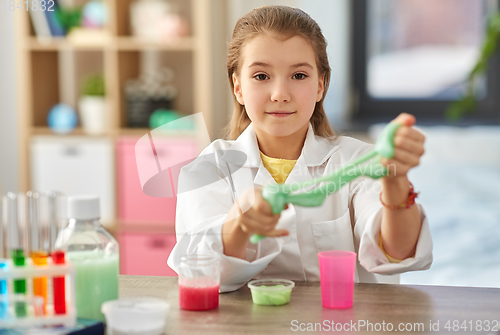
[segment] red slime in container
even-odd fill
[[[218,307],[219,303],[219,285],[207,286],[187,286],[179,285],[179,298],[180,308],[185,310],[200,311],[208,310],[213,309]]]

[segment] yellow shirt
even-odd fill
[[[267,156],[260,152],[260,154],[264,167],[269,171],[271,175],[277,183],[285,183],[288,176],[292,170],[297,160],[291,160],[276,158],[272,158]]]

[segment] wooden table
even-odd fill
[[[355,284],[354,308],[339,310],[322,308],[319,282],[297,282],[293,291],[290,304],[282,306],[260,306],[252,303],[250,292],[246,285],[236,292],[221,294],[219,308],[211,311],[197,312],[180,310],[178,302],[178,286],[176,277],[153,277],[120,275],[120,297],[157,297],[167,300],[171,305],[166,334],[287,334],[315,329],[319,333],[351,333],[382,334],[397,332],[427,334],[500,334],[493,329],[500,319],[500,289],[496,288],[391,285],[387,284]],[[343,327],[342,331],[331,331],[337,327]],[[490,331],[479,331],[479,326]]]

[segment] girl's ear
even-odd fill
[[[241,85],[235,73],[232,74],[232,75],[234,90],[234,94],[238,102],[242,105],[244,105],[244,102],[241,89]]]
[[[324,74],[319,78],[318,87],[317,97],[316,101],[318,102],[322,99],[324,91]]]

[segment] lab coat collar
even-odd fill
[[[318,166],[322,164],[338,149],[338,145],[333,145],[328,139],[317,136],[315,136],[312,125],[309,123],[308,131],[302,151],[297,163],[302,163],[309,167]],[[237,150],[247,154],[247,159],[244,166],[251,167],[260,167],[262,163],[260,152],[254,128],[252,123],[250,123],[240,136],[232,143],[230,150]],[[224,154],[221,158],[224,159]]]
[[[240,135],[231,145],[230,150],[234,150],[239,151],[244,153],[248,156],[244,165],[246,167],[260,167],[261,163],[260,153],[256,136],[254,128],[251,122],[244,131]],[[222,157],[223,160],[229,156],[225,153]]]
[[[315,136],[313,128],[310,122],[304,145],[301,153],[304,157],[305,163],[308,167],[312,167],[322,165],[334,152],[338,150],[338,144],[333,145],[332,141],[326,138],[319,136]]]

